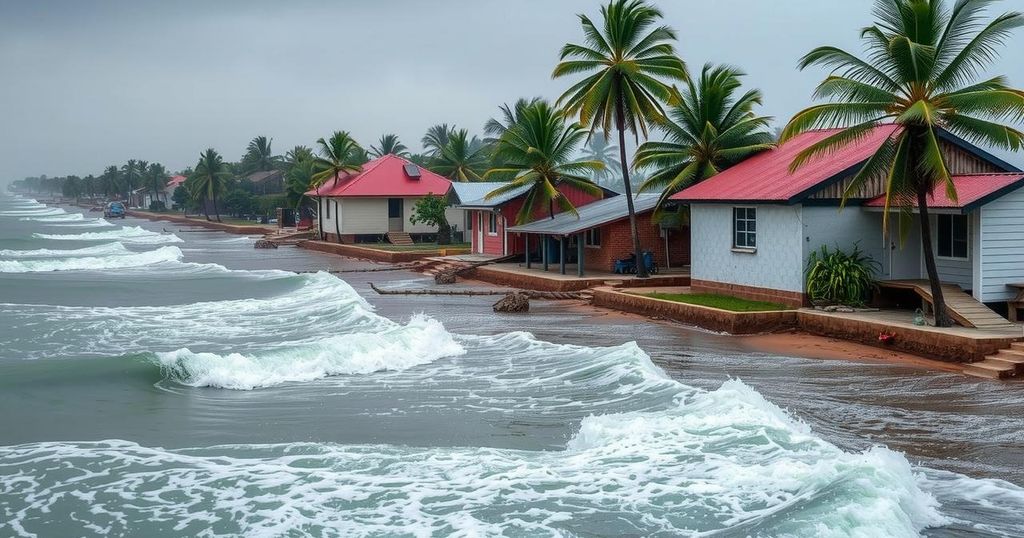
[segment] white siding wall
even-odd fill
[[[341,229],[341,234],[384,234],[388,232],[388,205],[387,198],[353,198],[340,199],[342,212]]]
[[[797,292],[803,292],[803,238],[800,206],[757,205],[757,253],[744,253],[732,251],[733,205],[693,204],[691,208],[691,245],[692,259],[691,274],[694,279]]]
[[[869,213],[857,207],[847,207],[841,211],[836,206],[804,206],[802,210],[804,249],[803,263],[805,268],[811,252],[819,251],[822,244],[830,249],[838,248],[847,252],[851,251],[855,246],[859,246],[860,250],[882,265],[880,272],[875,276],[879,278],[888,278],[889,266],[888,254],[883,237],[882,220],[881,213]]]
[[[1024,188],[1018,190],[982,207],[980,211],[981,272],[982,288],[982,301],[987,302],[1003,301],[1013,297],[1014,291],[1005,285],[1011,282],[1024,282]]]
[[[322,232],[334,234],[337,233],[336,222],[341,212],[341,205],[338,199],[334,198],[321,198],[318,210],[322,227]],[[327,216],[327,208],[329,204],[330,217]]]

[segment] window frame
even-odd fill
[[[968,215],[963,214],[937,213],[935,223],[935,254],[937,259],[963,262],[971,260],[971,220]],[[956,255],[956,240],[954,232],[956,218],[963,218],[964,228],[964,243],[965,255],[961,256]],[[948,233],[948,243],[949,253],[946,255],[941,254],[943,228],[942,223],[944,217],[948,218],[949,225],[946,233]]]
[[[498,218],[496,213],[492,211],[493,212],[488,212],[488,217],[487,232],[489,236],[498,236],[498,231],[497,220]]]
[[[331,201],[329,198],[323,198],[325,209],[325,218],[330,219],[331,217],[330,205]]]
[[[751,253],[756,252],[757,248],[757,208],[753,206],[735,206],[732,208],[731,245],[732,250],[736,252]],[[742,245],[738,240],[741,232],[747,240]],[[754,226],[754,231],[746,230],[752,222]],[[739,230],[739,224],[742,221],[744,230]],[[742,220],[739,215],[740,210],[744,212]],[[751,219],[750,212],[754,212]],[[749,241],[752,237],[753,241]]]
[[[584,233],[584,248],[599,249],[602,247],[602,241],[601,227],[588,229]]]

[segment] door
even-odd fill
[[[476,212],[477,219],[476,226],[478,254],[485,254],[484,241],[484,219],[483,217],[484,213],[480,211]]]
[[[388,198],[388,204],[389,232],[400,232],[404,230],[404,200],[401,198]]]

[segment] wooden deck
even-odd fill
[[[942,284],[943,295],[945,299],[947,313],[955,321],[962,326],[986,330],[997,330],[1015,328],[1015,325],[966,293],[959,286],[952,284]],[[925,302],[931,307],[933,303],[930,283],[926,280],[894,280],[878,282],[879,287],[884,288],[913,290]]]

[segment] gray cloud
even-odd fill
[[[134,158],[164,162],[173,170],[192,164],[202,149],[213,146],[230,159],[239,158],[247,141],[258,133],[273,137],[277,152],[345,128],[367,145],[386,132],[395,132],[413,149],[428,126],[445,121],[477,131],[500,104],[524,96],[556,97],[569,83],[549,79],[561,44],[581,39],[576,12],[597,13],[599,2],[578,0],[329,2],[45,2],[0,1],[0,181],[38,174],[98,173],[106,165]],[[762,88],[767,96],[764,112],[782,120],[810,102],[811,89],[824,73],[795,71],[796,59],[816,45],[833,44],[859,50],[858,28],[870,22],[870,0],[671,0],[658,2],[680,37],[678,50],[693,69],[708,61],[735,64],[749,73],[747,84]],[[993,70],[1024,86],[1024,65],[1019,61],[1020,35]]]

